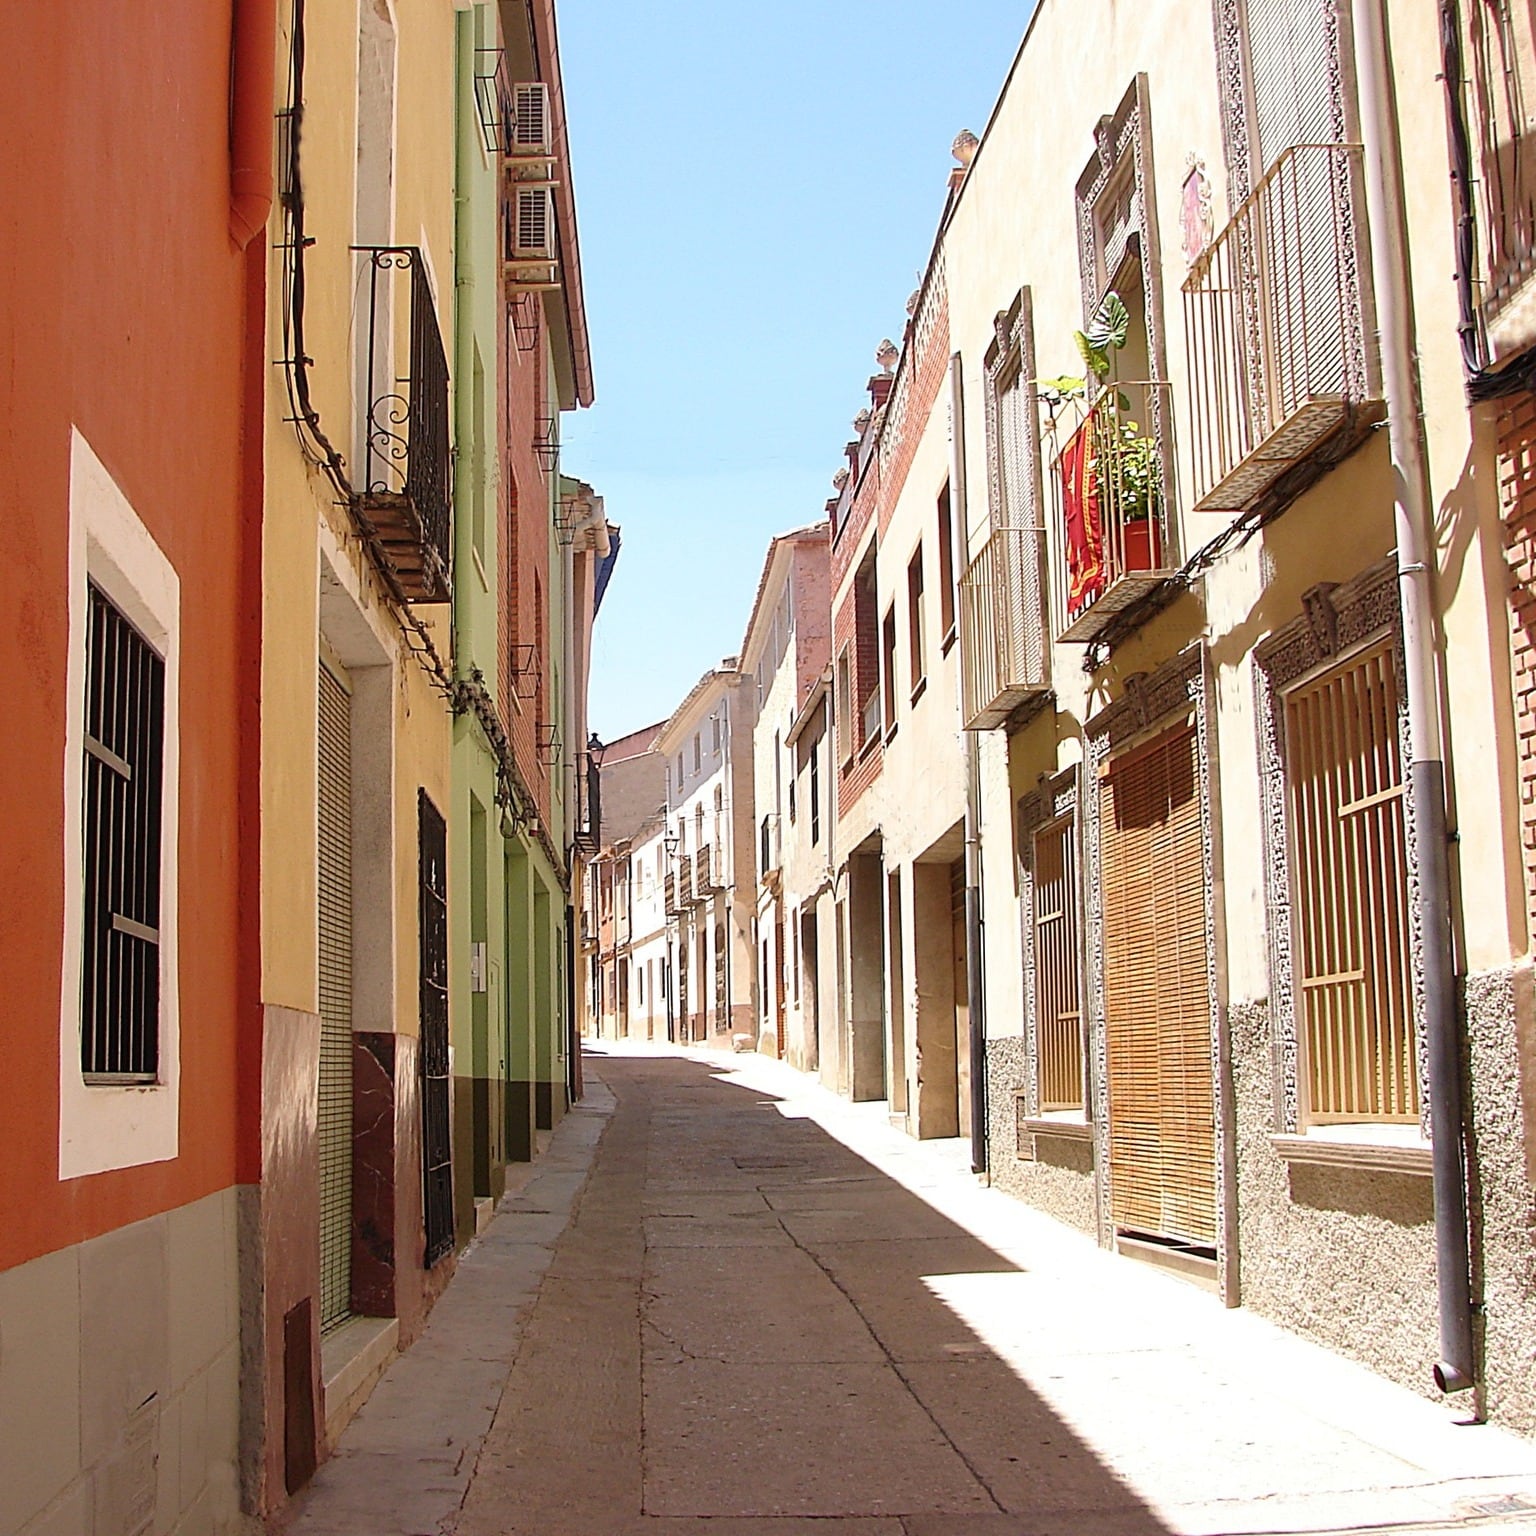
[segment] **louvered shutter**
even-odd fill
[[[350,1314],[353,1096],[352,1047],[352,917],[351,714],[349,693],[330,669],[321,664],[318,679],[318,958],[321,1029],[318,1108],[321,1214],[321,1327],[334,1327]]]
[[[1039,1107],[1045,1111],[1083,1107],[1083,1065],[1079,995],[1079,957],[1073,819],[1068,819],[1035,833],[1033,879],[1035,986]]]
[[[1336,229],[1343,163],[1336,156],[1314,150],[1297,153],[1276,175],[1266,201],[1267,215],[1257,227],[1258,257],[1267,281],[1257,298],[1255,320],[1262,343],[1264,388],[1273,420],[1284,420],[1308,398],[1345,394],[1344,303]],[[1255,183],[1293,147],[1331,145],[1343,140],[1334,0],[1252,0],[1247,9],[1248,68],[1254,145],[1256,150]]]
[[[1254,135],[1258,152],[1255,180],[1287,149],[1298,144],[1329,144],[1339,140],[1342,126],[1335,121],[1334,83],[1339,73],[1331,19],[1335,0],[1250,0],[1246,8],[1248,62]]]
[[[1118,1229],[1212,1246],[1216,1239],[1214,1107],[1200,805],[1194,729],[1185,725],[1112,765],[1102,785],[1100,823],[1103,876],[1104,978],[1109,1100],[1108,1107],[1112,1220]]]

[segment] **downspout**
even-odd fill
[[[1414,355],[1401,160],[1382,0],[1352,0],[1372,264],[1379,323],[1381,360],[1395,488],[1395,519],[1410,746],[1408,790],[1420,854],[1420,913],[1424,937],[1425,1022],[1432,1153],[1440,1350],[1433,1374],[1442,1393],[1471,1389],[1475,1373],[1471,1302],[1460,1041],[1451,924],[1443,723],[1435,654],[1434,537]]]
[[[266,225],[274,197],[273,146],[276,70],[276,0],[234,0],[232,15],[229,124],[230,180],[229,234],[236,247],[243,250]]]
[[[960,731],[965,779],[964,854],[970,1078],[971,1163],[973,1173],[982,1174],[988,1171],[986,1051],[982,944],[983,924],[981,891],[982,853],[979,822],[980,778],[975,733],[965,729],[962,719]],[[963,373],[960,353],[953,354],[949,363],[950,431],[951,570],[957,577],[968,565],[968,517],[965,473]]]

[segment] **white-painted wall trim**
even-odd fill
[[[174,1159],[179,1147],[179,973],[178,952],[180,615],[179,577],[123,493],[77,429],[71,441],[68,586],[69,638],[63,773],[64,930],[61,975],[59,1082],[59,1178],[65,1179]],[[165,713],[162,806],[160,954],[159,1082],[144,1086],[87,1086],[80,1065],[81,993],[84,913],[83,763],[88,595],[88,581],[95,581],[162,656],[165,663]]]

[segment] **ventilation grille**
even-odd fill
[[[513,84],[510,118],[507,125],[509,154],[521,156],[548,156],[551,152],[550,116],[547,86],[542,81]]]

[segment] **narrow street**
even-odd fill
[[[971,1179],[961,1142],[915,1142],[887,1125],[882,1104],[849,1105],[778,1063],[625,1046],[587,1055],[588,1096],[558,1128],[548,1153],[472,1249],[419,1344],[395,1362],[300,1505],[293,1536],[601,1536],[698,1531],[718,1536],[784,1536],[836,1526],[871,1536],[1151,1536],[1156,1533],[1523,1528],[1536,1519],[1536,1448],[1496,1427],[1474,1425],[1183,1281],[1096,1249],[1089,1241]]]

